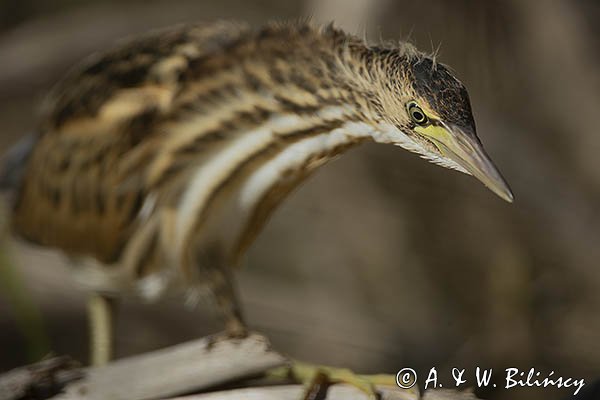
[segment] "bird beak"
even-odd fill
[[[487,187],[500,197],[506,201],[512,203],[514,199],[512,191],[484,149],[474,132],[452,124],[442,123],[422,128],[422,134],[432,140],[445,157],[449,158],[479,180]]]

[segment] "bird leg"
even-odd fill
[[[88,312],[90,327],[90,360],[92,366],[101,366],[106,364],[112,359],[113,355],[114,317],[116,305],[116,300],[112,298],[96,293],[90,297],[88,304]]]
[[[212,292],[221,315],[224,317],[225,324],[225,328],[224,332],[212,336],[208,346],[211,347],[218,342],[224,340],[247,338],[248,334],[248,330],[244,320],[236,289],[235,279],[230,268],[220,268],[212,271],[210,282]]]
[[[303,384],[305,388],[301,400],[307,400],[324,399],[329,386],[335,384],[342,383],[350,385],[358,389],[367,395],[370,400],[375,400],[381,398],[375,386],[388,386],[397,388],[395,375],[359,375],[348,369],[338,368],[309,364],[292,360],[288,366],[282,367],[269,371],[268,376],[272,378],[283,379],[290,379],[297,383]]]

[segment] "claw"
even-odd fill
[[[328,375],[320,371],[315,374],[313,379],[305,389],[303,396],[303,400],[325,400],[327,395],[328,389],[331,384]]]

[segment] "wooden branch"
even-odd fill
[[[211,346],[211,340],[206,338],[138,356],[117,361],[104,367],[88,369],[83,379],[67,386],[65,393],[54,398],[54,400],[141,400],[163,398],[184,393],[192,393],[226,383],[258,375],[277,367],[285,365],[287,359],[270,349],[270,344],[264,337],[254,334],[243,340],[218,341]]]
[[[197,395],[176,398],[170,400],[245,400],[249,399],[272,400],[297,400],[302,398],[303,392],[303,387],[299,385],[290,385],[286,386],[262,387],[240,389]],[[417,390],[401,390],[397,388],[381,387],[377,387],[381,394],[381,400],[478,400],[472,393],[467,391],[463,392],[452,390],[429,390],[421,397]],[[328,391],[327,396],[327,400],[368,400],[368,396],[356,388],[346,385],[341,384],[332,386]]]
[[[69,358],[58,358],[13,371],[0,377],[0,400],[42,399],[63,400],[140,400],[163,399],[187,393],[197,393],[226,384],[240,384],[249,378],[263,377],[266,372],[285,365],[290,360],[272,350],[267,339],[255,333],[244,339],[213,340],[206,338],[114,362],[104,367],[81,369]],[[172,400],[243,400],[251,398],[269,400],[296,400],[302,397],[303,385],[284,385],[274,386],[272,381],[266,381],[271,385],[265,386],[265,380],[256,380],[245,388],[181,397]],[[330,387],[327,393],[327,400],[368,400],[368,396],[351,386],[339,384]],[[421,400],[417,389],[403,390],[396,387],[380,386],[383,400]],[[471,400],[476,398],[470,394],[451,391],[428,391],[422,399],[426,400]]]
[[[453,390],[441,389],[439,390],[432,390],[426,391],[423,397],[423,400],[478,400],[476,396],[469,390],[465,391],[460,391]]]
[[[245,400],[249,399],[272,400],[297,400],[302,398],[304,388],[300,385],[283,386],[248,388],[199,395],[176,398],[170,400]],[[347,385],[334,385],[329,388],[327,395],[327,400],[368,400],[368,396],[357,389]],[[384,388],[380,388],[382,395],[382,400],[420,400],[418,392],[410,390],[404,390]],[[462,400],[459,397],[452,400]]]
[[[58,393],[69,383],[81,378],[82,374],[78,367],[80,365],[68,357],[61,357],[48,360],[22,368],[16,369],[0,376],[0,400],[10,400],[46,398],[53,396]]]

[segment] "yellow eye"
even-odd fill
[[[425,125],[428,123],[428,119],[424,112],[423,111],[415,101],[412,101],[407,104],[407,110],[411,118],[416,124],[421,125]]]

